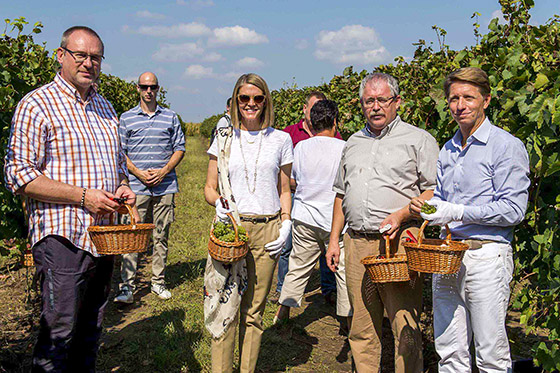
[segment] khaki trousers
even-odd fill
[[[168,243],[169,229],[171,224],[174,220],[174,194],[167,194],[160,196],[137,195],[136,205],[142,222],[152,222],[156,225],[153,234],[152,275],[151,284],[165,285],[165,269],[168,252]],[[122,255],[121,270],[121,281],[120,288],[128,287],[129,289],[134,290],[134,280],[136,276],[139,253],[131,253]],[[125,216],[123,220],[129,222],[128,216]]]
[[[293,247],[289,259],[289,270],[284,281],[280,298],[278,303],[290,307],[300,307],[306,286],[314,268],[319,259],[320,255],[325,255],[328,245],[330,232],[324,230],[318,227],[311,226],[300,221],[294,220],[293,225]],[[344,244],[340,242],[341,251],[339,267],[335,275],[337,287],[337,315],[345,317],[350,316],[350,307],[346,282],[344,259]]]
[[[349,230],[344,239],[346,250],[346,281],[353,314],[353,318],[349,334],[349,341],[357,372],[376,372],[380,371],[382,323],[385,309],[387,313],[395,339],[395,373],[406,372],[417,373],[423,371],[422,347],[421,331],[419,325],[422,301],[422,277],[418,277],[410,282],[400,282],[375,285],[370,280],[361,261],[364,257],[372,255],[376,256],[385,252],[385,241],[380,238],[367,238],[360,236]],[[404,248],[401,243],[405,227],[397,235],[398,240],[391,241],[391,252],[404,253]],[[417,236],[418,228],[408,227],[411,232]]]
[[[266,299],[270,290],[277,259],[272,258],[264,248],[265,244],[274,240],[279,237],[280,219],[279,217],[267,223],[260,223],[242,222],[248,233],[250,250],[246,257],[248,281],[247,289],[243,295],[240,307],[239,324],[240,373],[254,372],[256,365],[260,348],[261,340],[264,329],[262,324],[262,320],[266,304]],[[233,358],[235,345],[236,319],[230,325],[222,337],[218,339],[212,339],[212,371],[216,373],[221,372],[232,372],[233,366]]]

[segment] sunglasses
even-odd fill
[[[149,87],[152,91],[158,90],[159,89],[159,85],[155,84],[154,85],[138,84],[138,87],[142,90],[148,90]]]
[[[254,102],[254,103],[259,104],[263,103],[265,100],[265,96],[263,95],[257,95],[253,96],[245,95],[239,95],[238,97],[238,101],[243,104],[249,103],[252,98]]]

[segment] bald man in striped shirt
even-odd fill
[[[174,219],[174,196],[178,191],[178,186],[175,168],[183,158],[185,149],[185,141],[181,126],[177,116],[174,112],[157,104],[157,95],[159,91],[158,78],[152,72],[145,72],[139,76],[137,87],[140,97],[140,104],[121,115],[119,128],[121,143],[127,158],[127,166],[130,173],[130,186],[137,195],[137,205],[142,221],[152,221],[156,226],[153,237],[153,245],[151,291],[161,299],[168,299],[172,296],[165,284],[165,271],[168,249],[168,238],[170,226]],[[133,302],[134,283],[138,261],[138,253],[123,254],[121,268],[121,281],[119,294],[115,298],[115,302],[129,304]]]
[[[9,190],[28,198],[29,236],[41,289],[42,309],[38,339],[33,352],[33,372],[94,372],[103,315],[109,293],[114,256],[99,256],[87,232],[89,225],[108,225],[108,214],[123,208],[114,199],[125,198],[127,204],[134,205],[136,196],[128,186],[126,160],[119,142],[117,116],[111,104],[97,93],[94,85],[100,74],[104,51],[103,42],[94,30],[83,26],[74,26],[65,31],[56,54],[61,69],[52,82],[41,87],[26,95],[19,103],[13,117],[5,164],[5,181]]]

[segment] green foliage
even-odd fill
[[[39,22],[34,25],[30,34],[23,34],[23,29],[27,23],[23,17],[12,21],[7,18],[4,32],[0,37],[0,65],[2,69],[0,74],[0,165],[3,170],[11,121],[17,103],[30,91],[51,81],[55,74],[55,62],[43,45],[33,44],[33,34],[39,34],[43,26]],[[13,195],[2,185],[0,189],[0,199],[2,203],[0,207],[0,239],[14,237],[23,237],[25,234],[24,217],[19,198]],[[17,32],[15,36],[11,37],[6,33],[12,33]]]
[[[199,131],[202,136],[206,138],[210,138],[211,136],[212,131],[217,124],[220,118],[222,118],[224,114],[217,114],[203,120],[200,126],[200,127]]]

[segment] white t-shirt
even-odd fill
[[[293,148],[291,138],[288,133],[268,127],[260,131],[242,131],[234,128],[234,135],[232,140],[229,164],[229,177],[233,194],[240,214],[255,215],[268,215],[277,213],[280,209],[280,201],[277,187],[280,167],[293,163]],[[214,141],[206,153],[217,157],[218,153],[217,146],[217,141]],[[259,145],[262,140],[256,171],[256,186],[255,183],[255,167]],[[244,155],[245,162],[242,156],[241,147]],[[240,147],[240,135],[242,142]]]
[[[292,171],[292,176],[296,181],[297,185],[294,197],[292,213],[292,218],[330,232],[332,223],[333,205],[336,194],[332,189],[345,143],[343,140],[324,136],[316,136],[297,143],[294,152],[294,161]]]

